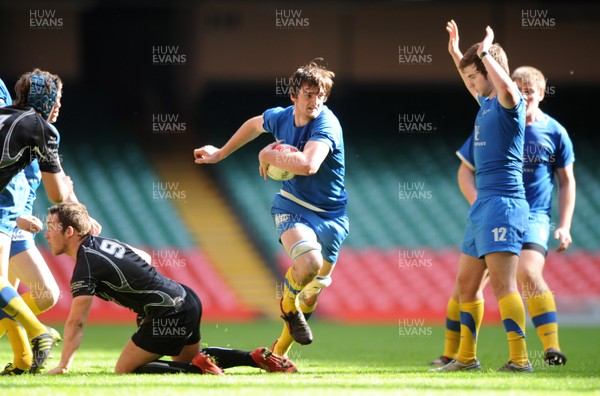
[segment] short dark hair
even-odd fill
[[[311,87],[317,87],[324,92],[326,98],[330,96],[333,84],[333,78],[335,77],[335,73],[316,63],[318,60],[322,61],[321,57],[313,60],[308,64],[300,67],[290,76],[290,93],[293,97],[297,97],[300,89],[304,84],[308,84]]]
[[[91,221],[86,208],[83,204],[75,202],[62,202],[64,203],[56,204],[48,209],[48,213],[51,215],[56,214],[63,233],[66,228],[70,226],[81,236],[85,236],[91,232]]]

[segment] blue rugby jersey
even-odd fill
[[[572,142],[563,126],[547,114],[543,113],[531,124],[525,127],[523,158],[523,179],[527,200],[530,206],[530,212],[551,215],[552,192],[554,184],[554,174],[556,169],[563,168],[574,162],[575,158]],[[473,151],[474,134],[472,133],[456,153],[472,170],[476,168]]]
[[[556,169],[563,168],[575,161],[573,146],[565,128],[554,119],[543,112],[534,122],[526,127],[525,132],[523,178],[525,185],[527,198],[530,205],[530,212],[551,215],[552,192],[554,183],[554,176]]]
[[[474,126],[474,132],[473,149],[478,197],[501,196],[517,198],[525,198],[525,192],[523,184],[523,153],[525,122],[525,112],[526,106],[524,101],[521,97],[515,108],[511,109],[506,109],[501,106],[496,97],[490,99],[477,97],[481,106],[477,114]]]
[[[297,198],[321,209],[330,212],[344,211],[347,203],[347,195],[344,185],[345,168],[344,143],[341,125],[337,118],[326,105],[317,118],[300,127],[294,126],[294,105],[286,108],[278,107],[266,110],[263,115],[264,122],[263,128],[274,135],[275,139],[294,146],[302,151],[307,141],[319,141],[325,143],[330,148],[330,152],[321,165],[317,173],[311,176],[296,176],[290,180],[283,181],[282,189],[290,193]]]

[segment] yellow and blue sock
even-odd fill
[[[543,345],[544,351],[551,349],[560,350],[558,335],[558,328],[555,299],[551,291],[547,291],[526,299],[529,312],[537,333]]]
[[[286,273],[284,283],[283,297],[281,303],[281,307],[284,313],[292,312],[296,313],[299,309],[298,299],[298,295],[304,287],[299,285],[293,278],[292,274],[293,270],[293,267],[290,267]]]
[[[0,308],[9,316],[13,318],[22,325],[27,333],[29,339],[39,336],[47,331],[46,327],[40,322],[15,289],[4,279],[0,279]]]
[[[31,291],[26,293],[21,295],[21,296],[26,304],[30,309],[34,315],[38,315],[43,312],[38,306],[31,295]],[[2,319],[5,318],[9,318],[10,316],[2,310],[0,310],[0,338],[8,331],[3,324]]]
[[[507,338],[509,346],[510,360],[516,364],[523,366],[527,364],[528,360],[528,356],[526,348],[525,331],[526,320],[524,306],[519,293],[515,292],[504,296],[498,300],[499,308],[504,327],[507,334]]]
[[[447,306],[444,351],[443,356],[444,356],[454,359],[458,351],[460,343],[460,331],[461,329],[460,312],[459,304],[455,299],[451,297],[448,302]]]
[[[472,362],[476,358],[477,338],[483,317],[484,309],[484,300],[477,300],[477,301],[462,303],[464,302],[459,302],[460,312],[460,320],[461,324],[460,331],[460,343],[458,353],[456,358],[460,363],[467,364]]]

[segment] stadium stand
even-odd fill
[[[156,252],[157,259],[185,260],[185,268],[163,266],[163,270],[185,282],[193,281],[205,302],[206,318],[250,319],[259,314],[272,318],[278,278],[291,263],[283,253],[270,220],[270,201],[279,188],[279,182],[261,180],[257,173],[256,147],[245,147],[233,157],[204,173],[180,167],[174,158],[165,157],[153,162],[132,142],[108,149],[71,142],[63,152],[65,170],[74,178],[79,198],[104,225],[103,233]],[[347,139],[347,165],[346,184],[350,198],[348,209],[351,222],[351,231],[334,274],[334,284],[324,295],[316,317],[347,321],[391,321],[411,317],[443,321],[446,300],[453,286],[458,253],[468,206],[456,185],[457,160],[453,151],[461,142],[459,136],[452,139],[433,134],[426,137],[403,137],[403,145],[388,141],[378,145],[363,145],[360,140]],[[600,298],[600,231],[597,226],[600,210],[596,197],[600,195],[599,170],[594,165],[594,144],[581,138],[576,142],[578,191],[577,206],[572,230],[574,245],[567,254],[549,253],[546,277],[556,295],[561,315],[600,316],[596,307]],[[43,251],[57,275],[64,297],[51,315],[60,316],[68,297],[68,276],[71,265],[65,257],[55,258]],[[221,211],[228,214],[216,216],[231,227],[219,231],[198,227],[198,220]],[[34,210],[43,220],[48,203],[41,193]],[[191,204],[191,199],[209,192],[214,193],[209,204]],[[187,198],[161,199],[161,191],[186,192]],[[496,304],[487,304],[486,319],[499,319]],[[265,292],[261,298],[245,296],[249,289]],[[234,238],[245,233],[252,238],[242,243]],[[233,237],[216,243],[216,233]],[[194,209],[199,206],[209,208],[208,212],[201,213]],[[45,242],[39,235],[37,241],[43,249]],[[245,275],[246,268],[253,268],[251,275]],[[486,290],[488,301],[494,300]]]
[[[351,232],[343,248],[334,276],[334,282],[324,295],[316,315],[322,318],[345,321],[394,321],[400,318],[418,318],[439,321],[444,319],[446,303],[454,285],[459,249],[468,207],[456,184],[458,161],[450,147],[458,146],[432,137],[428,146],[411,145],[410,151],[394,152],[393,146],[361,147],[360,153],[347,145],[347,164],[346,184],[350,198],[348,209],[351,222]],[[555,295],[562,316],[598,314],[594,308],[600,299],[600,264],[598,244],[600,236],[594,224],[600,216],[597,200],[599,184],[583,152],[576,166],[578,181],[578,202],[572,231],[575,243],[567,254],[549,253],[546,277]],[[220,178],[241,212],[249,214],[247,221],[261,233],[282,275],[291,263],[268,229],[272,224],[265,220],[272,194],[279,187],[255,181],[255,157],[253,152],[238,153],[237,161],[230,161],[219,168]],[[499,320],[497,304],[487,304],[485,320]],[[489,302],[495,300],[487,289],[484,295]]]

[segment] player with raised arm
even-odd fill
[[[274,198],[271,211],[280,240],[293,263],[285,275],[283,296],[280,303],[284,325],[281,335],[273,346],[274,353],[286,355],[294,340],[302,345],[311,344],[313,337],[306,320],[316,307],[319,293],[331,284],[331,276],[342,243],[348,235],[349,224],[346,212],[347,195],[344,184],[345,169],[344,146],[342,129],[337,118],[325,104],[331,92],[334,73],[313,61],[295,71],[290,78],[290,98],[293,104],[285,108],[279,107],[268,109],[263,114],[249,119],[241,126],[223,147],[205,146],[194,150],[195,162],[199,164],[217,163],[247,143],[265,132],[272,133],[276,141],[259,152],[259,174],[266,179],[268,166],[272,164],[295,175],[291,180],[283,181],[281,190]],[[295,146],[299,152],[281,153],[273,148],[280,142]]]
[[[516,275],[529,209],[525,196],[522,173],[525,120],[525,103],[516,85],[510,78],[507,58],[503,49],[495,43],[492,29],[488,25],[483,41],[470,47],[464,55],[459,50],[458,27],[454,21],[449,21],[446,28],[449,34],[448,48],[461,77],[467,88],[480,105],[474,124],[474,159],[476,167],[475,179],[477,197],[469,211],[459,262],[457,281],[459,297],[461,343],[455,359],[436,371],[481,370],[476,354],[477,340],[483,315],[483,296],[480,288],[487,271],[493,292],[498,302],[509,345],[509,360],[499,371],[534,371],[528,359],[525,338],[525,309],[518,291]]]
[[[554,119],[543,112],[538,106],[544,97],[546,85],[545,77],[538,69],[528,66],[521,66],[513,72],[512,77],[522,94],[527,104],[524,155],[524,181],[527,200],[530,206],[529,220],[519,261],[517,276],[524,297],[528,306],[528,310],[544,349],[544,360],[549,365],[564,365],[568,359],[561,351],[558,338],[558,328],[555,299],[543,276],[543,271],[550,233],[550,221],[552,194],[555,176],[558,183],[558,226],[554,232],[554,237],[559,243],[556,251],[560,253],[568,249],[572,242],[570,231],[575,203],[575,179],[573,169],[574,158],[573,145],[564,127]],[[432,365],[443,365],[449,363],[456,355],[460,341],[460,316],[458,306],[458,292],[456,288],[448,303],[444,352]],[[468,202],[472,205],[476,196],[474,177],[475,169],[473,158],[473,134],[457,152],[462,161],[459,170],[459,185]]]
[[[152,266],[150,255],[142,251],[117,240],[91,235],[91,222],[85,206],[79,203],[67,202],[50,207],[45,236],[54,255],[66,254],[76,261],[71,280],[72,305],[64,328],[64,342],[61,359],[57,367],[49,371],[48,374],[64,374],[70,369],[81,343],[94,296],[113,302],[130,309],[138,315],[138,328],[124,348],[115,366],[115,373],[194,373],[223,375],[223,368],[244,365],[261,368],[273,372],[295,372],[296,368],[290,360],[276,355],[263,346],[253,351],[244,351],[213,347],[200,350],[200,324],[202,312],[201,301],[192,289],[161,274]],[[173,361],[158,360],[163,356],[173,356]]]

